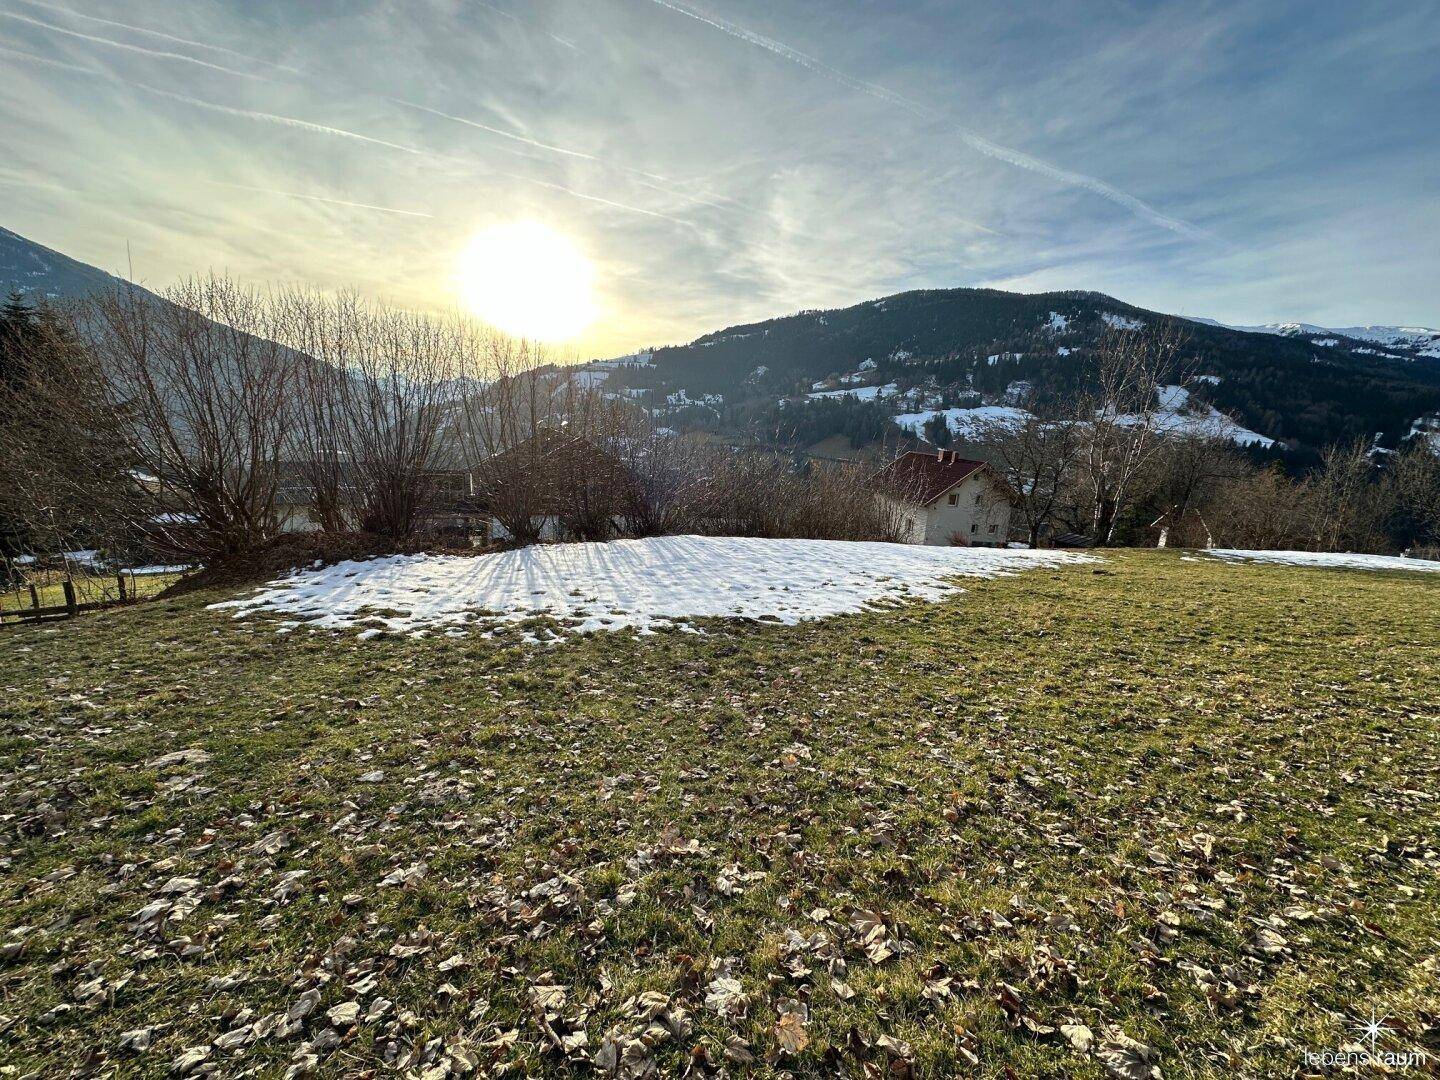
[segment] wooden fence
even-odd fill
[[[68,578],[60,583],[64,600],[63,604],[41,606],[39,589],[34,583],[27,585],[31,602],[30,607],[0,608],[0,623],[10,620],[25,621],[72,617],[81,613],[131,604],[137,600],[133,577],[127,581],[124,571],[116,574],[117,594],[93,601],[79,602],[74,581]]]

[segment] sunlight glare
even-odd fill
[[[468,311],[506,333],[536,341],[561,342],[575,338],[595,320],[597,309],[593,294],[594,268],[588,259],[567,237],[538,221],[522,221],[488,227],[474,236],[461,254],[456,271],[460,299]]]

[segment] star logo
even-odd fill
[[[1362,1039],[1368,1039],[1370,1056],[1375,1056],[1377,1040],[1384,1029],[1385,1022],[1389,1019],[1388,1016],[1378,1016],[1372,1004],[1370,1020],[1366,1021],[1362,1018],[1353,1022],[1353,1026],[1358,1030]]]

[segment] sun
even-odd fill
[[[459,257],[456,276],[461,302],[472,314],[507,333],[532,340],[560,343],[577,337],[595,320],[597,309],[593,293],[594,267],[581,250],[567,237],[538,221],[522,221],[486,227],[470,240]]]

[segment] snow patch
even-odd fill
[[[924,428],[935,416],[944,416],[950,430],[955,437],[972,440],[981,439],[998,431],[1012,430],[1021,426],[1031,415],[1026,409],[1010,406],[991,405],[968,408],[935,409],[897,415],[893,419],[898,426],[918,437],[924,437]]]
[[[1062,551],[932,547],[884,543],[680,536],[636,540],[537,546],[474,557],[430,555],[396,556],[306,570],[266,585],[250,597],[211,606],[234,611],[236,619],[262,611],[305,621],[310,629],[413,633],[467,627],[486,630],[545,615],[561,621],[568,632],[633,629],[646,634],[706,616],[757,619],[786,624],[857,612],[876,602],[911,600],[937,601],[963,590],[956,578],[985,578],[1096,561],[1093,557]]]
[[[894,382],[879,386],[856,387],[829,391],[813,392],[806,395],[810,399],[829,399],[850,397],[862,401],[872,401],[893,396],[899,392],[899,384]]]
[[[1204,554],[1225,561],[1273,563],[1286,565],[1376,571],[1412,571],[1440,573],[1440,561],[1366,554],[1275,550],[1212,549]]]
[[[1159,387],[1158,394],[1160,407],[1152,418],[1156,430],[1169,434],[1188,435],[1226,439],[1240,446],[1274,447],[1275,440],[1246,428],[1208,403],[1192,402],[1189,390],[1176,384]],[[1120,424],[1138,424],[1143,422],[1143,417],[1126,415],[1117,419]]]
[[[1130,331],[1143,329],[1145,325],[1141,320],[1109,312],[1103,312],[1099,315],[1103,322],[1112,329]]]

